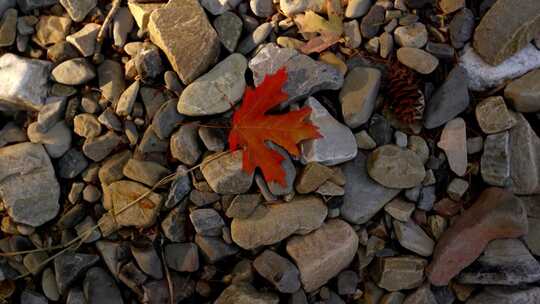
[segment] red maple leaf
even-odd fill
[[[285,186],[285,172],[281,165],[284,157],[276,151],[268,147],[266,142],[270,141],[282,147],[294,156],[300,156],[298,145],[301,141],[321,137],[316,126],[304,120],[311,112],[311,107],[306,107],[280,115],[266,115],[268,111],[287,100],[288,95],[281,90],[287,79],[287,73],[284,67],[274,74],[266,76],[261,84],[254,89],[248,87],[245,92],[242,104],[232,117],[232,129],[229,135],[229,143],[231,151],[243,149],[243,169],[250,174],[258,167],[262,170],[264,177],[267,182],[273,181]]]

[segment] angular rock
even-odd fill
[[[75,58],[64,62],[54,68],[51,73],[53,80],[59,83],[67,85],[80,85],[86,83],[96,77],[96,74],[92,65],[89,64],[85,59],[81,58]]]
[[[231,232],[233,241],[241,247],[245,249],[252,249],[264,245],[270,245],[278,242],[288,237],[293,234],[306,234],[320,227],[327,215],[327,209],[321,200],[312,196],[297,198],[287,203],[278,203],[267,206],[259,206],[251,216],[245,219],[234,218],[231,224]]]
[[[349,72],[345,79],[343,87],[340,92],[339,97],[345,122],[350,128],[356,128],[367,122],[371,116],[375,107],[376,99],[379,91],[381,80],[381,73],[378,69],[358,67]]]
[[[101,63],[97,69],[98,78],[99,82],[99,87],[104,98],[114,103],[116,103],[121,95],[125,88],[124,73],[122,67],[118,62],[108,59]]]
[[[461,118],[455,118],[447,123],[444,128],[439,142],[437,144],[438,147],[445,151],[451,170],[459,176],[463,176],[466,172],[468,162],[467,161],[466,131],[465,121]]]
[[[197,0],[173,0],[164,6],[152,12],[148,25],[151,40],[155,44],[164,52],[172,66],[178,75],[185,84],[190,83],[207,70],[216,60],[219,54],[219,40],[217,34],[211,25],[203,9]],[[183,35],[178,35],[178,33],[183,33]]]
[[[82,29],[77,32],[66,37],[66,41],[73,45],[79,52],[83,57],[88,57],[94,54],[96,43],[96,39],[101,26],[95,23],[87,23]]]
[[[500,188],[489,188],[484,190],[474,204],[455,220],[452,226],[442,234],[435,248],[433,259],[427,270],[428,279],[433,285],[440,286],[445,285],[462,270],[476,260],[490,241],[494,239],[519,237],[526,234],[528,230],[526,209],[521,201],[510,193]]]
[[[242,33],[242,29],[243,25],[242,20],[234,13],[230,12],[226,12],[221,15],[217,17],[214,21],[213,25],[223,46],[231,53],[235,51],[237,45]]]
[[[93,114],[83,113],[75,116],[73,121],[74,133],[82,137],[87,138],[93,138],[101,134],[101,125],[97,118]]]
[[[403,47],[397,50],[397,57],[399,61],[404,65],[416,71],[421,74],[430,74],[438,67],[439,63],[438,59],[432,55],[420,49],[408,47]]]
[[[309,234],[301,236],[293,236],[287,243],[286,248],[287,252],[296,263],[300,272],[300,277],[303,287],[306,292],[310,292],[319,288],[350,264],[354,257],[358,248],[359,239],[356,233],[349,224],[341,220],[334,219],[328,221],[318,229]]]
[[[52,62],[24,58],[10,53],[6,53],[0,57],[0,100],[0,104],[7,102],[8,106],[14,106],[20,108],[24,108],[32,110],[39,110],[45,103],[47,97],[49,72],[52,66]]]
[[[56,281],[60,294],[65,294],[70,286],[90,268],[99,261],[99,256],[91,254],[86,254],[70,252],[66,252],[54,259],[54,264],[56,276]]]
[[[187,86],[182,93],[178,102],[178,112],[188,116],[203,116],[223,113],[231,109],[242,97],[246,86],[244,74],[247,67],[247,61],[244,56],[237,54],[233,54],[223,60],[209,71]]]
[[[237,254],[239,250],[237,246],[225,243],[222,238],[208,237],[196,234],[195,238],[195,242],[201,251],[206,260],[210,263],[215,263],[227,257]]]
[[[417,22],[412,24],[396,28],[394,32],[394,37],[397,44],[402,47],[418,48],[419,49],[423,47],[427,43],[428,39],[428,33],[425,25],[419,22]]]
[[[184,272],[194,272],[198,270],[199,266],[199,257],[197,249],[197,245],[193,243],[174,243],[166,245],[165,250],[165,259],[168,266],[173,269],[177,271]]]
[[[173,157],[179,160],[183,163],[189,166],[195,165],[202,153],[201,146],[199,142],[198,134],[198,130],[199,126],[195,123],[192,123],[183,125],[174,133],[172,135],[170,139],[170,147],[171,153]],[[168,148],[165,146],[165,152]]]
[[[242,167],[242,151],[239,150],[228,154],[215,157],[210,156],[209,159],[205,159],[201,168],[202,174],[212,189],[214,191],[221,194],[237,194],[246,192],[251,187],[254,173],[249,174],[244,171]]]
[[[265,292],[266,293],[258,292],[253,286],[246,284],[240,284],[242,285],[233,284],[225,289],[213,304],[279,304],[279,298],[276,294]]]
[[[104,185],[108,185],[115,181],[121,180],[124,176],[122,171],[124,166],[131,157],[132,155],[131,151],[125,150],[126,151],[119,152],[113,155],[103,162],[98,172],[99,181]]]
[[[5,47],[13,45],[15,41],[17,33],[17,17],[18,13],[16,9],[11,8],[4,11],[6,12],[0,15],[0,47]]]
[[[474,296],[465,303],[470,304],[505,304],[509,303],[524,304],[534,304],[540,296],[540,288],[536,287],[526,287],[522,288],[516,287],[506,287],[494,286],[492,287],[487,287],[480,293]]]
[[[122,304],[124,303],[120,292],[113,278],[104,270],[98,267],[92,267],[86,274],[83,284],[84,295],[88,304]]]
[[[301,286],[299,277],[300,275],[298,268],[291,262],[287,259],[270,250],[266,250],[258,256],[253,262],[253,266],[258,273],[267,280],[271,282],[281,293],[295,293]]]
[[[306,107],[310,107],[312,111],[306,120],[318,127],[318,131],[322,137],[315,139],[304,140],[301,144],[301,150],[302,154],[301,159],[303,163],[314,162],[318,162],[328,166],[342,163],[352,159],[357,155],[358,151],[356,141],[350,129],[336,120],[314,97],[309,97],[305,104]]]
[[[502,97],[498,96],[494,96],[483,100],[477,104],[475,111],[476,117],[482,131],[487,134],[498,133],[509,129],[514,126],[515,122],[510,114]]]
[[[389,291],[396,291],[415,288],[421,285],[424,280],[424,269],[428,262],[421,258],[413,256],[400,256],[396,257],[386,257],[378,258],[374,264],[373,264],[371,273],[377,285]]]
[[[70,18],[66,17],[51,16],[47,15],[42,15],[39,20],[35,27],[36,31],[35,35],[33,36],[33,40],[40,46],[44,47],[64,41],[71,27],[72,22]]]
[[[386,187],[399,189],[410,188],[420,185],[424,179],[426,174],[423,164],[417,154],[410,150],[393,145],[386,145],[378,148],[370,154],[367,163],[367,170],[371,178]]]
[[[131,158],[133,159],[129,159],[122,169],[123,175],[131,179],[142,183],[148,186],[152,187],[158,183],[163,178],[170,174],[170,170],[155,162],[149,161],[142,161],[138,160]]]
[[[452,69],[442,86],[437,89],[432,98],[427,101],[424,117],[424,126],[429,129],[433,129],[442,125],[449,121],[465,110],[468,106],[470,101],[467,84],[467,71],[459,66]]]
[[[431,256],[435,243],[424,231],[421,227],[416,224],[411,220],[405,222],[401,222],[394,219],[393,224],[395,233],[398,240],[401,246],[418,254],[426,257]]]
[[[16,222],[34,227],[38,227],[56,216],[59,210],[60,187],[56,179],[54,169],[49,157],[42,146],[38,144],[26,143],[22,143],[0,148],[0,195],[10,217]]]
[[[521,77],[509,83],[504,90],[504,95],[506,99],[510,101],[514,109],[519,112],[536,112],[540,111],[540,69],[532,71]]]
[[[82,148],[83,152],[86,156],[94,161],[101,161],[106,157],[122,142],[122,138],[112,131],[108,131],[108,132],[100,136],[93,138],[87,138],[84,143]]]
[[[97,4],[97,0],[59,0],[60,4],[64,7],[70,16],[73,21],[78,22],[83,21],[90,11],[95,8]]]
[[[517,124],[509,131],[510,139],[510,163],[512,184],[510,190],[516,194],[521,195],[527,195],[540,193],[540,139],[522,114],[519,113],[513,116]]]
[[[288,74],[288,79],[282,90],[288,95],[288,103],[302,99],[319,91],[324,90],[336,90],[342,87],[343,81],[343,75],[336,69],[329,65],[312,60],[310,57],[302,54],[293,49],[287,48],[281,48],[273,43],[269,43],[262,48],[253,59],[249,60],[249,67],[253,73],[253,77],[255,85],[259,85],[267,75],[275,74],[280,68],[285,67]]]
[[[510,171],[510,150],[509,141],[510,137],[508,132],[503,132],[498,134],[494,134],[487,136],[484,145],[484,151],[481,158],[481,171],[482,179],[487,183],[491,185],[505,187],[509,186],[511,184]]]
[[[116,114],[120,116],[126,116],[131,115],[136,99],[137,99],[140,87],[140,82],[137,80],[130,85],[120,96],[116,105]]]
[[[148,23],[152,12],[160,8],[165,4],[161,3],[146,3],[128,2],[128,7],[132,15],[140,30],[145,33],[148,31]]]
[[[214,209],[208,208],[204,208],[193,210],[190,214],[190,219],[196,232],[201,235],[208,236],[220,236],[222,233],[222,229],[225,225],[225,223],[220,215]]]
[[[37,121],[37,127],[38,131],[42,132],[46,132],[52,128],[60,119],[64,117],[66,104],[66,99],[62,97],[49,97],[46,102],[46,105],[39,111]]]
[[[466,42],[470,40],[473,34],[474,30],[475,22],[475,18],[474,14],[469,8],[464,8],[456,14],[453,18],[449,25],[449,30],[451,43],[454,48],[462,48]]]
[[[481,20],[475,31],[474,38],[474,48],[485,61],[493,66],[498,65],[522,49],[539,33],[540,19],[540,2],[533,0],[529,0],[517,2],[510,0],[499,0],[491,7]]]
[[[177,101],[172,99],[161,105],[161,106],[157,111],[152,120],[152,127],[158,137],[163,140],[168,138],[180,122],[183,120],[184,116],[178,113],[176,108],[177,106]]]

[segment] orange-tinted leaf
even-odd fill
[[[287,79],[287,73],[284,67],[272,75],[267,75],[259,86],[254,89],[248,87],[245,92],[243,102],[238,110],[233,114],[232,129],[229,135],[229,144],[231,150],[243,149],[243,169],[249,173],[253,172],[257,166],[261,169],[266,181],[269,182],[273,181],[285,186],[285,172],[281,165],[283,158],[280,154],[266,145],[266,141],[271,141],[285,149],[294,156],[301,155],[297,144],[303,140],[321,137],[316,127],[304,120],[312,112],[309,107],[279,115],[266,115],[268,111],[287,100],[288,96],[281,90]]]

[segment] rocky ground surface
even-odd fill
[[[2,214],[0,248],[0,302],[29,304],[208,303],[225,304],[324,303],[405,304],[540,304],[540,123],[540,0],[169,0],[0,0],[0,202]],[[301,157],[292,157],[277,145],[271,146],[285,157],[286,185],[267,183],[259,171],[249,175],[242,170],[242,151],[230,152],[227,140],[231,114],[241,102],[246,87],[255,85],[284,66],[289,77],[283,89],[289,97],[281,112],[311,106],[310,120],[324,137],[301,142]]]

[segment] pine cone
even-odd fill
[[[420,83],[416,75],[413,71],[396,61],[390,63],[388,71],[387,94],[385,102],[385,108],[397,119],[402,123],[409,124],[422,120],[425,104],[422,92],[419,88]]]

